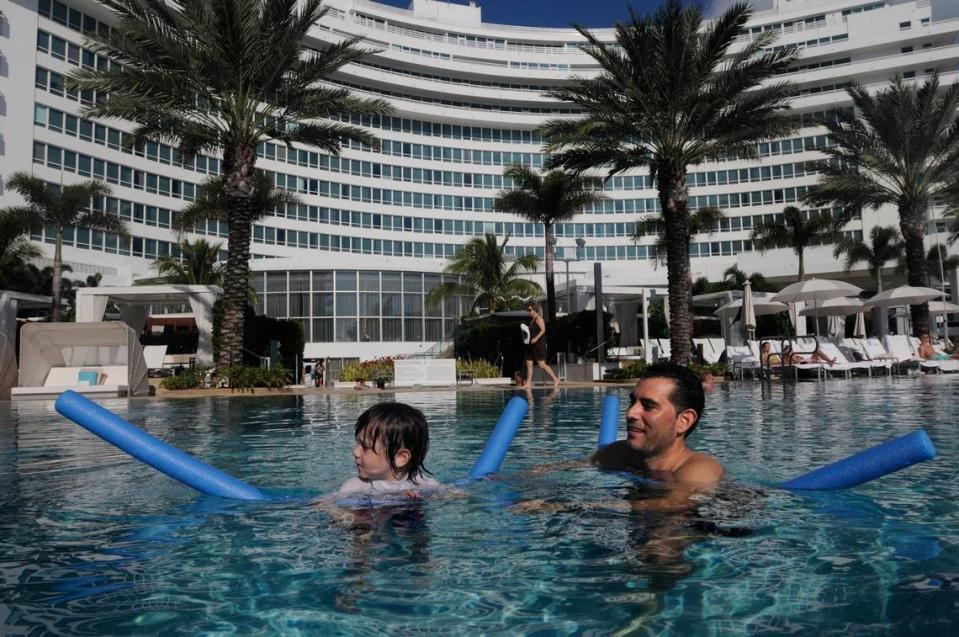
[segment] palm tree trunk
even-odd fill
[[[905,243],[906,261],[909,285],[923,287],[926,277],[926,268],[924,244],[925,224],[925,206],[916,205],[912,208],[903,206],[899,207],[900,229]],[[918,335],[929,329],[928,303],[910,306],[913,329],[913,335]]]
[[[61,319],[61,290],[62,268],[62,228],[58,226],[55,235],[55,247],[53,273],[51,284],[52,306],[52,322],[59,322]]]
[[[883,283],[881,271],[882,265],[876,270],[877,288],[877,292],[883,292]]]
[[[689,222],[687,204],[688,195],[685,182],[685,169],[659,169],[658,174],[659,195],[663,213],[667,258],[668,294],[670,308],[671,362],[684,365],[690,363],[692,331],[691,287],[689,256]]]
[[[246,306],[249,283],[249,268],[251,233],[251,224],[256,212],[252,210],[253,178],[255,167],[255,147],[239,144],[224,150],[223,168],[227,183],[225,191],[229,233],[227,265],[224,277],[224,295],[222,301],[223,308],[218,366],[224,368],[232,364],[241,364],[244,339],[244,311]]]
[[[551,229],[551,224],[544,222],[545,254],[545,270],[547,297],[547,309],[546,322],[551,330],[555,325],[556,311],[556,299],[554,277],[554,262],[553,247],[551,243],[552,234]]]
[[[805,275],[804,260],[804,249],[796,250],[798,257],[798,280],[800,281],[804,280]]]

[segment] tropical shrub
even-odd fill
[[[495,365],[489,362],[484,359],[470,360],[459,358],[456,362],[456,370],[458,375],[470,375],[474,378],[498,378],[502,376],[501,370]]]
[[[368,381],[372,381],[378,378],[392,378],[394,375],[394,357],[383,357],[381,358],[358,362],[350,363],[343,367],[340,373],[340,380],[346,382],[352,382],[361,380]]]
[[[205,367],[196,367],[181,370],[178,374],[164,378],[160,381],[160,385],[163,389],[171,391],[197,388],[203,386],[204,379],[209,372],[209,368]]]

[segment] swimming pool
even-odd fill
[[[517,516],[505,508],[519,499],[610,500],[647,495],[642,488],[619,476],[583,468],[526,479],[515,474],[540,463],[583,457],[594,445],[604,390],[539,391],[498,478],[473,485],[467,498],[374,512],[366,532],[331,526],[326,515],[292,503],[245,503],[200,496],[60,419],[49,404],[0,407],[0,634],[475,634],[864,634],[953,634],[959,625],[959,493],[955,413],[959,379],[929,376],[789,385],[722,383],[708,399],[706,414],[691,443],[721,459],[736,480],[694,515],[604,512]],[[294,495],[334,490],[351,471],[352,422],[360,411],[391,393],[351,395],[223,398],[105,402],[107,406],[164,439],[253,484]],[[426,465],[442,480],[465,476],[512,391],[432,391],[397,395],[426,411],[433,441]],[[761,487],[913,430],[923,425],[937,446],[939,458],[847,492],[801,495]]]

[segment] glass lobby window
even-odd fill
[[[426,319],[426,336],[424,340],[429,341],[440,341],[443,337],[443,321],[440,319]]]
[[[379,292],[380,287],[379,276],[379,272],[359,272],[359,290],[365,292]]]
[[[285,292],[281,293],[265,294],[266,314],[269,316],[276,318],[285,318],[288,316],[287,311],[287,297]]]
[[[440,285],[440,275],[436,274],[424,274],[424,290],[428,293],[432,290]],[[426,305],[426,315],[432,317],[442,317],[442,304],[438,304],[434,305]],[[426,340],[431,340],[428,336]]]
[[[403,340],[410,342],[416,342],[423,341],[422,323],[422,319],[412,319],[408,318],[403,320],[405,336]]]
[[[316,271],[312,273],[313,285],[313,291],[333,291],[334,287],[334,275],[332,271]]]
[[[313,293],[313,301],[312,316],[329,317],[334,316],[334,294],[330,292],[325,292],[321,293]]]
[[[346,319],[342,318],[337,318],[335,321],[335,326],[336,330],[335,337],[335,342],[357,342],[357,319],[355,318]]]
[[[359,329],[360,341],[364,342],[377,341],[382,340],[380,334],[380,318],[368,318],[359,318]]]
[[[341,317],[357,317],[357,298],[355,292],[336,292],[336,316]]]
[[[313,333],[312,338],[314,342],[334,342],[334,323],[333,319],[315,319],[312,321],[313,325]]]
[[[408,272],[403,274],[403,288],[404,292],[422,292],[423,288],[422,279],[422,273],[410,273]]]
[[[357,271],[347,270],[338,270],[336,273],[336,291],[355,291],[357,287],[356,279],[357,275]]]
[[[282,292],[287,292],[287,284],[286,282],[287,272],[267,272],[266,275],[267,284],[266,291],[271,293]]]
[[[402,319],[392,319],[384,318],[382,321],[382,340],[390,342],[403,341],[402,328]]]

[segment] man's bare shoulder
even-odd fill
[[[689,484],[712,484],[719,481],[722,477],[724,473],[724,468],[719,462],[707,455],[697,452],[693,452],[692,456],[681,465],[673,474],[676,481],[680,483]]]
[[[617,470],[622,469],[633,468],[636,464],[635,454],[629,447],[626,441],[620,440],[607,445],[599,449],[589,457],[589,463],[600,468]]]

